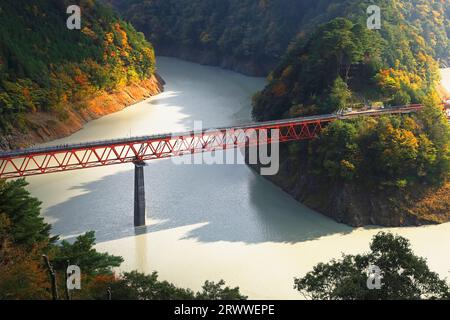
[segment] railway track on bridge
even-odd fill
[[[278,142],[300,141],[315,138],[327,123],[341,119],[351,119],[363,116],[371,116],[376,117],[388,114],[406,114],[421,111],[423,105],[409,105],[400,107],[341,114],[332,114],[247,124],[243,125],[177,133],[162,134],[130,138],[88,142],[75,144],[21,149],[0,153],[0,178],[6,179],[61,172],[118,164],[133,163],[135,167],[134,190],[134,227],[140,227],[146,225],[146,205],[144,179],[144,169],[145,161],[168,158],[190,154],[235,148],[254,146],[272,143],[272,136]]]
[[[380,116],[386,114],[405,114],[419,111],[424,107],[418,104],[399,107],[342,114],[332,114],[254,123],[243,125],[202,130],[198,132],[193,131],[108,140],[45,147],[29,148],[0,153],[0,178],[6,179],[82,169],[110,165],[155,160],[195,153],[206,152],[271,143],[271,135],[261,135],[262,131],[279,130],[279,143],[311,139],[315,138],[325,125],[338,119],[350,119],[362,116]]]

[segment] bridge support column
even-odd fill
[[[141,161],[134,162],[135,166],[135,170],[134,193],[134,227],[144,226],[146,222],[145,197],[144,171],[145,162]]]

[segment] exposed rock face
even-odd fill
[[[0,136],[0,150],[7,150],[26,147],[37,143],[41,143],[68,136],[81,129],[85,123],[111,113],[119,111],[131,105],[163,91],[164,80],[158,75],[154,75],[148,79],[142,81],[116,90],[113,92],[101,92],[96,96],[88,98],[79,105],[68,108],[68,112],[62,116],[54,113],[39,112],[27,114],[26,121],[28,129],[24,132],[17,129],[4,136]]]
[[[265,176],[271,181],[300,202],[313,209],[342,223],[357,227],[371,225],[391,227],[407,226],[442,223],[450,221],[450,182],[438,187],[424,186],[423,190],[418,189],[413,191],[401,191],[392,189],[366,188],[356,183],[348,184],[337,183],[317,176],[306,171],[306,156],[295,163],[287,157],[281,156],[280,171],[276,176]]]
[[[155,49],[158,55],[174,57],[201,64],[205,65],[216,66],[226,69],[231,70],[250,76],[262,77],[267,76],[276,65],[277,61],[256,61],[253,59],[242,57],[238,58],[219,54],[211,51],[185,47],[181,45],[158,45]]]

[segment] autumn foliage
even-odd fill
[[[154,50],[141,33],[136,32],[131,25],[121,20],[111,11],[96,1],[81,0],[76,2],[55,0],[43,1],[33,0],[3,1],[0,7],[0,134],[6,134],[13,126],[26,130],[33,124],[27,122],[27,114],[39,111],[56,113],[61,119],[65,119],[69,110],[73,108],[83,106],[83,102],[98,95],[150,77],[155,72],[155,61]],[[69,5],[78,4],[82,9],[82,30],[70,30],[66,28],[66,9]]]

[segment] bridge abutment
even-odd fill
[[[146,216],[145,195],[144,172],[145,162],[141,161],[134,162],[135,168],[134,194],[134,227],[144,226],[146,222]]]

